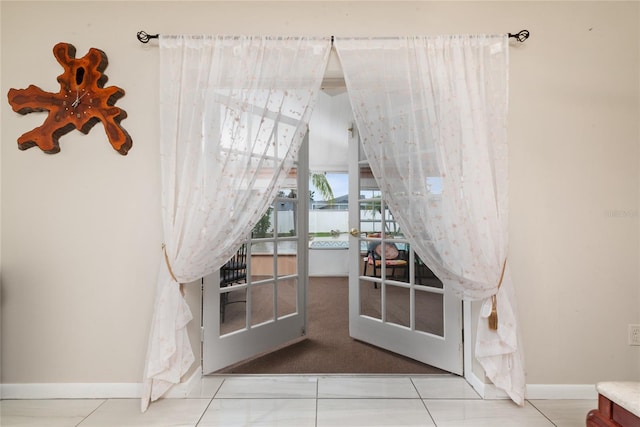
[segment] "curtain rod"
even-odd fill
[[[508,33],[508,38],[515,38],[519,42],[523,42],[528,39],[530,34],[528,30],[522,30],[517,33]],[[148,43],[152,39],[159,38],[160,34],[153,35],[149,34],[144,31],[139,31],[137,34],[137,39],[142,43]],[[332,46],[334,41],[334,37],[332,34],[331,39]]]

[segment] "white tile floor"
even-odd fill
[[[1,427],[20,426],[78,426],[82,427],[175,426],[259,426],[276,427],[407,426],[529,427],[534,426],[584,427],[587,412],[597,406],[596,400],[531,400],[522,409],[507,400],[482,400],[463,379],[453,376],[427,376],[409,377],[387,376],[290,376],[268,377],[259,376],[231,377],[204,377],[197,388],[187,399],[163,399],[153,404],[147,412],[140,413],[140,399],[70,399],[48,400],[0,400],[0,423]]]

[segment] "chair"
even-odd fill
[[[396,269],[401,269],[404,277],[408,279],[408,263],[406,251],[398,249],[395,243],[389,242],[371,242],[368,246],[367,256],[364,259],[364,269],[363,274],[367,275],[368,266],[372,267],[373,272],[372,276],[379,277],[381,273],[379,271],[382,265],[382,252],[384,249],[385,266],[392,271],[391,272],[390,276],[395,276],[396,272]],[[377,288],[377,283],[374,283],[374,287]]]
[[[223,288],[236,283],[242,283],[246,282],[247,274],[246,251],[246,244],[242,244],[234,256],[220,268],[220,287]],[[229,293],[225,292],[220,295],[220,308],[221,322],[224,322],[226,305],[239,302],[246,302],[246,300],[229,301]]]
[[[443,289],[442,281],[435,275],[428,265],[423,262],[416,253],[415,258],[415,283],[419,285],[434,287]]]

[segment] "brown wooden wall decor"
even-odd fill
[[[76,128],[86,135],[99,120],[103,123],[107,137],[113,148],[124,156],[132,146],[131,136],[121,127],[120,122],[127,117],[127,112],[113,105],[125,94],[123,89],[113,86],[103,87],[108,78],[103,73],[108,64],[107,55],[102,51],[93,47],[83,58],[75,59],[76,50],[73,45],[66,43],[57,43],[53,49],[53,54],[65,71],[56,79],[60,84],[60,90],[56,93],[45,92],[37,86],[31,85],[26,89],[9,89],[8,99],[14,111],[23,115],[33,112],[49,111],[48,115],[43,124],[24,134],[18,138],[18,149],[25,150],[37,145],[43,151],[51,154],[59,152],[59,138]]]

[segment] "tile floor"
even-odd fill
[[[187,399],[163,399],[153,404],[146,413],[140,413],[140,399],[70,399],[48,400],[0,400],[0,423],[1,427],[18,426],[56,427],[61,426],[100,427],[159,426],[266,426],[318,427],[365,426],[416,426],[525,427],[534,426],[583,427],[587,412],[598,404],[595,400],[529,400],[522,409],[507,400],[482,400],[462,378],[451,376],[421,376],[413,377],[385,376],[280,376],[276,377],[254,376],[205,377]]]

